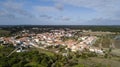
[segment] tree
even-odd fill
[[[48,66],[48,63],[46,62],[48,62],[46,58],[44,57],[41,62],[41,66],[42,65],[46,67]]]

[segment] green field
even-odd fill
[[[0,29],[0,36],[8,36],[10,33],[10,31]]]

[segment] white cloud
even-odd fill
[[[48,19],[52,19],[52,16],[47,15],[43,14],[39,16],[41,17],[40,18]]]
[[[15,14],[24,16],[33,17],[33,15],[26,10],[24,8],[24,3],[21,3],[15,2],[11,0],[12,1],[6,1],[1,3],[1,7],[4,12],[4,13],[9,14],[14,14],[15,16]]]
[[[59,12],[59,10],[54,7],[50,6],[33,6],[33,10],[38,13],[41,12],[45,13],[46,12]]]
[[[92,25],[94,24],[99,25],[119,25],[120,23],[120,19],[116,19],[106,18],[95,18],[97,19],[92,19],[84,23]]]
[[[55,0],[53,1],[58,1],[58,2],[66,4],[75,6],[79,7],[83,7],[93,9],[97,11],[97,13],[101,15],[102,13],[103,15],[104,16],[108,16],[106,17],[114,16],[114,14],[118,11],[120,11],[119,7],[120,9],[119,3],[120,5],[120,0]]]
[[[63,10],[64,8],[63,7],[65,6],[61,3],[56,3],[55,6],[55,8],[59,10]]]

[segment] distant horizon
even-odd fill
[[[25,26],[23,25],[28,26],[120,26],[120,25],[39,25],[27,24],[20,24],[16,25],[0,25],[1,26]]]

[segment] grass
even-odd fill
[[[111,53],[112,55],[119,56],[120,58],[120,49],[113,49]]]
[[[11,34],[10,33],[10,31],[2,30],[0,28],[0,36],[5,35]]]
[[[35,62],[32,62],[27,64],[26,63],[25,67],[32,67],[30,66],[35,67],[46,67],[42,65]]]
[[[4,46],[0,46],[0,49],[4,48]],[[0,45],[1,45],[1,44],[0,43]]]
[[[55,55],[51,52],[46,51],[42,51],[42,53],[44,53],[49,56],[53,56]]]
[[[92,67],[90,66],[95,67],[119,67],[120,65],[120,61],[117,61],[113,59],[109,59],[96,57],[90,57],[86,59],[83,59],[79,58],[79,60],[78,64],[84,64],[85,67],[90,67],[88,66]],[[77,66],[76,65],[76,67],[77,67]],[[78,65],[78,67],[79,67],[79,66]],[[82,67],[82,66],[81,65],[81,67]]]
[[[37,48],[37,50],[41,53],[43,53],[49,56],[54,56],[54,53],[50,51],[43,49]]]
[[[4,30],[0,30],[0,34],[3,33],[9,33],[9,31]]]

